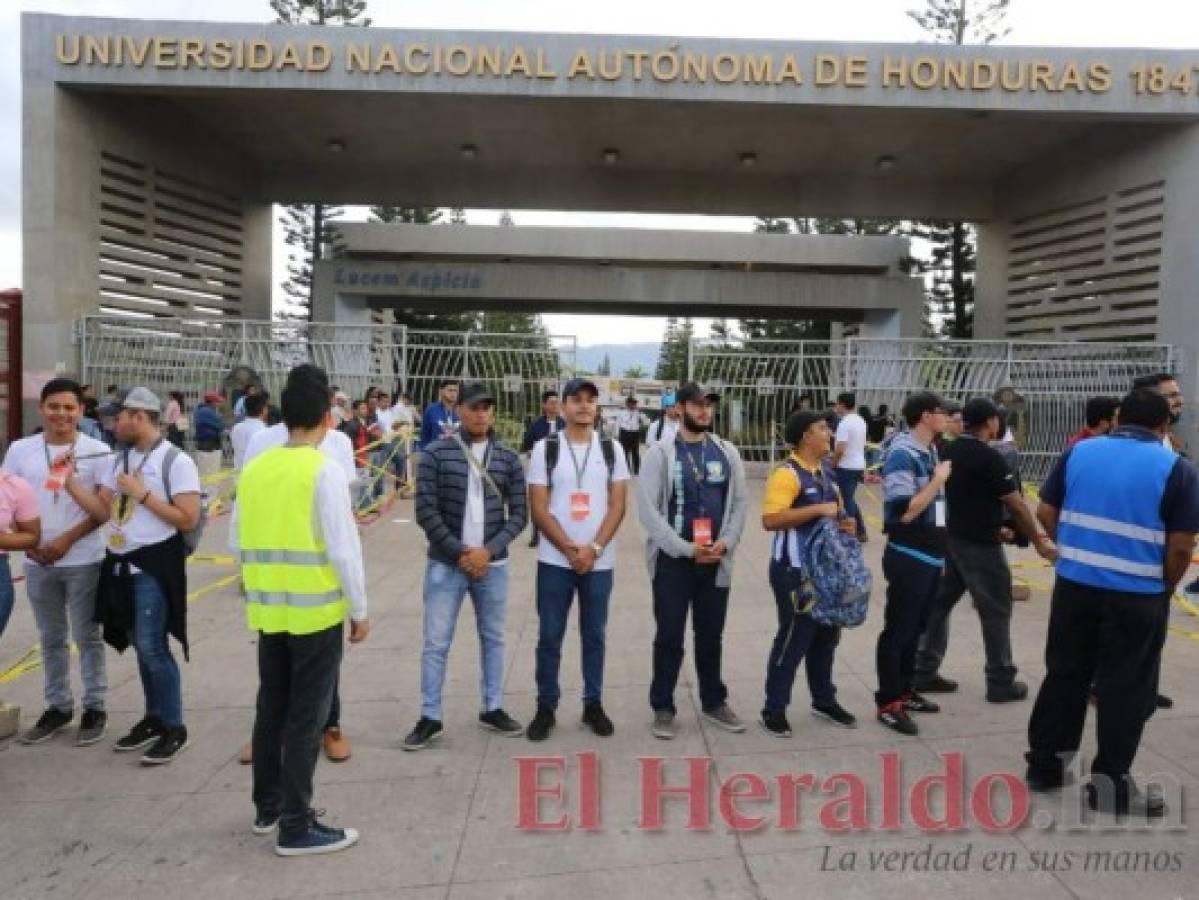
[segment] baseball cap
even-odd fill
[[[162,405],[158,396],[147,387],[134,387],[118,398],[118,409],[143,410],[156,413],[161,413]]]
[[[485,384],[476,382],[464,385],[461,389],[458,401],[459,405],[470,406],[482,402],[495,403],[495,399]]]
[[[1001,415],[999,407],[991,400],[985,397],[977,397],[969,400],[962,409],[963,422],[966,426],[972,428],[980,426],[990,419]]]
[[[224,402],[224,398],[223,395],[216,391],[206,391],[204,395],[204,403],[214,402],[219,403]]]
[[[585,378],[575,378],[568,381],[563,387],[561,396],[564,399],[582,391],[590,391],[593,395],[598,396],[599,392],[598,388],[594,382]]]
[[[681,386],[677,394],[677,402],[681,404],[687,402],[697,402],[706,399],[714,403],[719,402],[721,396],[717,392],[710,390],[706,390],[694,382],[687,382]]]

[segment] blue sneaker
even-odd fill
[[[334,853],[352,847],[359,840],[359,833],[353,828],[340,829],[328,827],[319,822],[314,815],[310,818],[308,826],[305,830],[289,833],[280,830],[275,849],[276,854],[285,857]]]

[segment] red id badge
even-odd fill
[[[49,469],[48,476],[43,488],[51,492],[57,492],[63,489],[66,481],[70,473],[70,466],[66,463],[61,461],[56,461]]]
[[[584,521],[589,517],[590,509],[590,496],[588,492],[577,491],[570,494],[570,514],[572,521]]]
[[[712,544],[713,538],[712,519],[705,517],[694,519],[692,524],[693,530],[693,539],[695,543],[701,546],[706,546]]]

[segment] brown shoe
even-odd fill
[[[337,726],[325,730],[323,741],[325,756],[332,762],[343,762],[349,759],[351,755],[351,749],[348,741]]]
[[[1012,588],[1012,599],[1017,602],[1024,602],[1031,600],[1031,589],[1028,585],[1014,584]]]
[[[246,743],[239,752],[238,757],[238,762],[243,765],[250,765],[253,760],[252,743]]]

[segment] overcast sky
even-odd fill
[[[550,3],[545,0],[369,0],[369,14],[377,26],[640,34],[818,40],[913,41],[922,37],[904,12],[923,0],[645,0],[610,0]],[[262,21],[272,17],[266,0],[0,0],[0,201],[0,286],[20,285],[20,137],[19,14],[23,11],[136,18]],[[1199,0],[1011,0],[1009,44],[1061,46],[1126,46],[1199,48]],[[661,337],[661,320],[646,318],[546,316],[552,330],[583,335],[582,343],[651,341]],[[652,227],[747,228],[748,221],[697,217],[588,215],[514,210],[517,224],[614,224]],[[471,221],[494,224],[495,213],[472,210]]]

